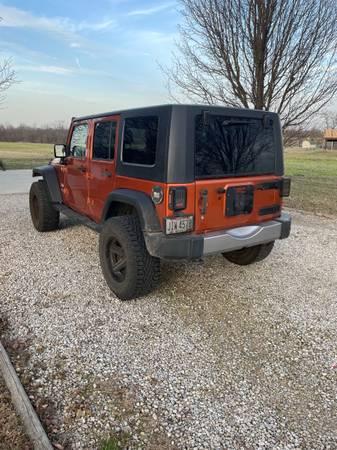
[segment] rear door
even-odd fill
[[[204,117],[200,114],[196,119],[195,140],[196,212],[196,232],[217,230],[257,223],[280,215],[281,200],[280,193],[280,183],[281,177],[275,175],[275,150],[273,122],[255,118],[231,117],[213,114],[208,117],[206,124]]]
[[[87,176],[88,172],[88,159],[89,137],[89,122],[87,121],[73,124],[69,142],[69,154],[65,160],[64,181],[64,190],[63,192],[65,204],[80,213],[87,214],[88,182]]]
[[[257,223],[280,216],[281,201],[280,192],[280,177],[267,177],[237,178],[236,179],[230,178],[226,179],[201,181],[196,181],[196,231],[212,231],[237,227]]]
[[[94,120],[93,125],[93,137],[90,151],[89,176],[88,174],[89,186],[89,207],[90,215],[96,222],[100,221],[104,205],[108,195],[114,189],[115,183],[116,155],[118,136],[119,116],[112,116]]]

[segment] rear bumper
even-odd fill
[[[291,218],[289,214],[283,213],[280,217],[274,220],[255,225],[241,227],[198,235],[194,234],[186,234],[182,235],[168,236],[163,233],[145,233],[145,239],[148,251],[153,256],[165,259],[195,259],[207,255],[232,251],[267,243],[279,239],[284,239],[289,236],[291,227]]]

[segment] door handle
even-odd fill
[[[206,189],[201,191],[200,192],[200,211],[203,217],[206,213],[208,204],[208,190]]]
[[[111,172],[107,170],[102,170],[101,174],[103,175],[101,176],[105,176],[111,178],[112,176],[112,172]]]
[[[83,173],[86,173],[87,171],[86,167],[84,166],[79,166],[78,170]]]

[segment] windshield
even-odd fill
[[[195,141],[195,150],[196,178],[204,178],[234,176],[275,173],[275,152],[273,126],[272,118],[266,121],[254,118],[239,118],[220,115],[207,114],[207,120],[204,120],[204,116],[201,114],[196,116]]]

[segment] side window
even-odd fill
[[[116,131],[117,121],[104,121],[96,123],[95,128],[94,136],[93,155],[93,159],[97,159],[110,160],[114,159],[115,139],[116,135]]]
[[[158,123],[159,121],[157,116],[145,116],[141,117],[129,118],[125,120],[124,128],[123,149],[123,153],[122,158],[123,162],[141,165],[154,165],[156,158],[158,127]]]
[[[70,148],[70,155],[74,157],[75,158],[85,158],[88,133],[88,125],[86,124],[82,124],[74,127],[71,139]]]

